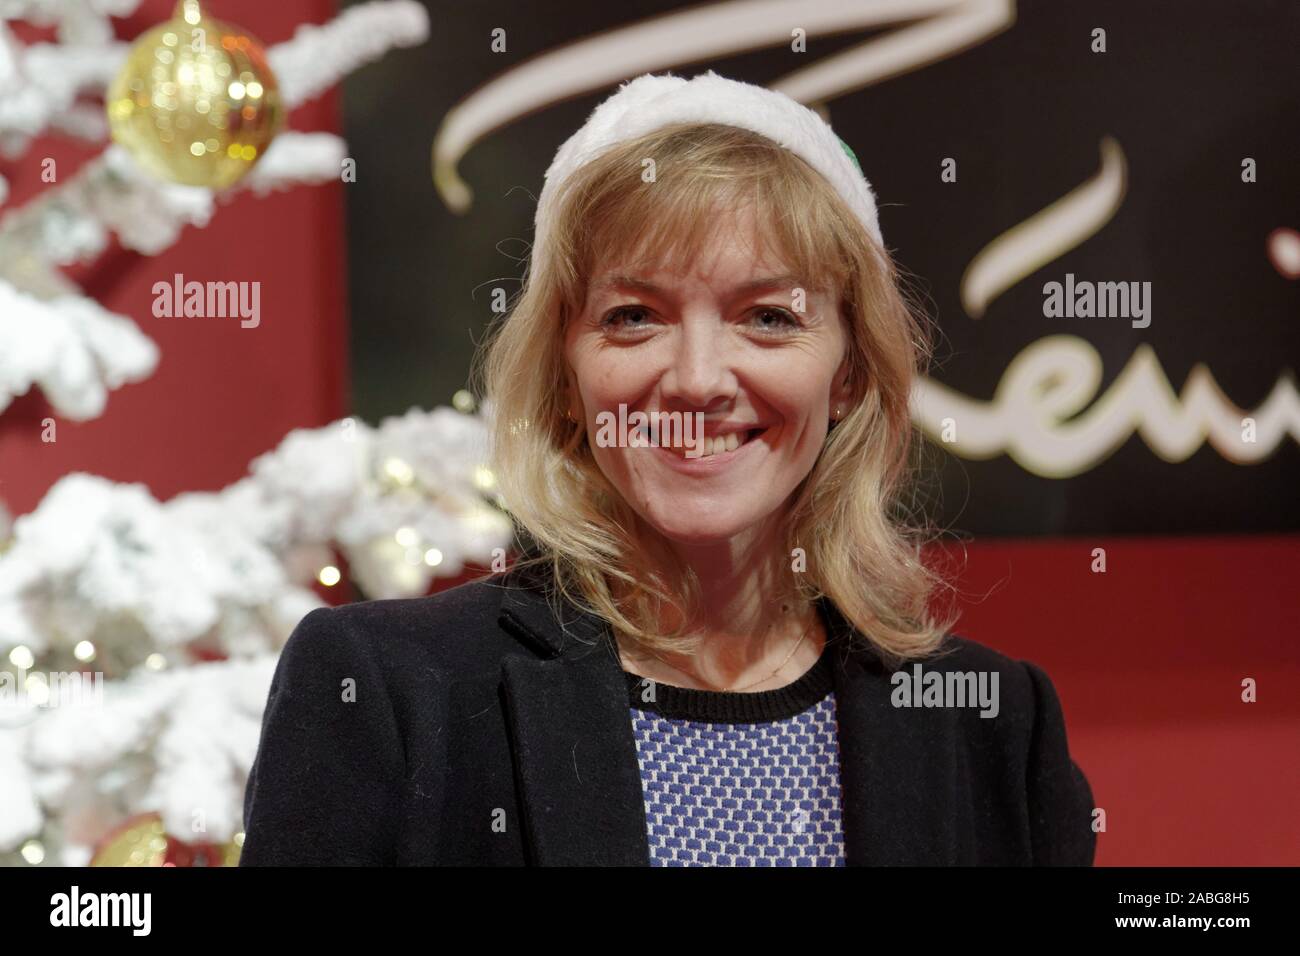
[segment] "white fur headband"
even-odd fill
[[[547,171],[536,211],[533,256],[546,242],[558,185],[578,168],[613,145],[677,122],[715,122],[747,129],[767,137],[804,159],[828,180],[884,250],[874,194],[852,151],[817,113],[784,94],[760,86],[725,78],[710,70],[689,80],[678,76],[645,74],[621,84],[618,90],[597,106],[582,127],[563,143]]]

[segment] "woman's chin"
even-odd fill
[[[681,509],[670,516],[649,516],[647,520],[651,527],[666,539],[676,544],[698,546],[728,542],[752,528],[755,523],[749,516],[734,516],[720,515],[715,511],[692,515],[689,509]]]

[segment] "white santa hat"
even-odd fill
[[[874,193],[851,149],[817,113],[784,94],[760,86],[725,78],[710,70],[689,80],[678,76],[645,74],[622,83],[617,91],[597,106],[582,127],[561,145],[548,169],[536,210],[533,259],[546,242],[559,185],[577,169],[613,145],[679,122],[713,122],[739,127],[764,135],[802,158],[827,179],[883,250]]]

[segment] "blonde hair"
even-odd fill
[[[664,651],[694,649],[686,631],[699,599],[698,582],[689,568],[678,567],[666,578],[638,565],[637,516],[598,469],[583,424],[567,419],[569,378],[564,351],[565,324],[585,308],[586,287],[599,260],[673,262],[693,261],[719,221],[712,211],[752,204],[759,230],[796,274],[838,291],[849,340],[852,410],[832,427],[815,465],[794,493],[787,522],[786,554],[803,547],[807,570],[794,576],[804,597],[827,597],[854,628],[895,662],[926,655],[938,646],[953,619],[935,620],[930,609],[932,594],[947,582],[920,557],[928,536],[903,510],[903,495],[913,488],[915,437],[909,409],[912,384],[932,358],[922,311],[911,305],[896,267],[826,180],[798,156],[757,133],[721,124],[686,123],[669,126],[610,148],[574,172],[560,187],[548,245],[533,252],[520,293],[488,344],[480,367],[482,388],[492,405],[492,464],[505,505],[535,544],[534,561],[550,566],[556,594],[587,608],[643,647]],[[668,635],[656,632],[666,613],[681,624]],[[646,158],[655,160],[652,182],[642,178]]]

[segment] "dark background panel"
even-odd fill
[[[1040,0],[1019,4],[1012,28],[957,55],[827,103],[834,128],[856,151],[879,197],[885,240],[926,294],[941,333],[934,378],[974,399],[989,400],[1010,360],[1043,336],[1066,333],[1087,339],[1103,360],[1102,395],[1142,343],[1150,343],[1176,392],[1201,362],[1236,405],[1253,410],[1300,361],[1300,283],[1277,274],[1264,253],[1264,237],[1277,226],[1300,228],[1300,86],[1295,65],[1300,3],[1253,0],[1247,3]],[[466,381],[474,348],[489,322],[491,289],[517,290],[544,171],[558,147],[612,89],[555,105],[509,124],[472,148],[459,167],[476,200],[464,218],[445,209],[431,184],[428,149],[446,112],[475,88],[525,60],[576,39],[687,5],[668,3],[563,3],[433,4],[435,35],[425,47],[397,52],[349,80],[345,89],[346,132],[360,171],[348,194],[354,406],[368,420],[448,400]],[[947,527],[982,535],[1252,532],[1300,529],[1300,447],[1290,438],[1264,463],[1238,466],[1206,445],[1182,463],[1164,462],[1137,435],[1089,471],[1067,480],[1036,477],[1005,456],[982,462],[939,454],[932,517]],[[976,321],[961,309],[958,281],[973,257],[989,242],[1093,176],[1100,166],[1099,143],[1108,135],[1120,142],[1128,164],[1128,188],[1120,210],[1100,232],[1008,290]],[[1154,318],[1145,330],[1118,318],[1044,318],[1042,286],[1069,273],[1084,281],[1151,281]],[[868,37],[860,34],[811,39],[805,56],[781,47],[669,68],[687,77],[707,69],[760,85]],[[938,166],[945,156],[958,159],[958,182],[941,183]],[[1239,164],[1246,155],[1258,161],[1259,182],[1242,184]],[[489,32],[500,25],[508,32],[509,52],[491,53]],[[1108,53],[1090,52],[1092,28],[1106,29]]]

